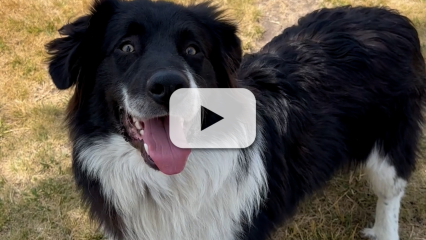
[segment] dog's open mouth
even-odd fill
[[[120,115],[122,127],[122,133],[126,140],[134,147],[140,151],[143,158],[149,166],[166,174],[169,175],[180,173],[184,168],[188,157],[192,149],[185,149],[176,147],[171,141],[169,135],[169,116],[167,116],[145,120],[138,120],[123,110],[121,110]]]

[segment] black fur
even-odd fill
[[[260,121],[264,122],[268,145],[268,149],[265,153],[269,179],[269,200],[261,214],[256,217],[254,227],[249,230],[251,239],[262,239],[273,225],[291,216],[298,202],[306,195],[319,188],[331,178],[335,171],[348,164],[359,164],[364,162],[375,144],[381,146],[382,154],[388,155],[396,169],[398,176],[407,179],[414,169],[416,156],[423,118],[421,113],[424,97],[426,80],[424,60],[421,53],[417,33],[408,19],[392,11],[382,8],[343,7],[334,9],[324,9],[316,11],[300,19],[297,26],[290,27],[265,46],[260,52],[245,58],[238,73],[239,84],[257,93]],[[288,116],[286,132],[280,135],[279,126],[271,117],[276,111],[285,111]],[[269,103],[280,100],[284,96],[289,103],[280,110]]]
[[[61,90],[75,85],[75,92],[68,108],[68,121],[73,149],[73,169],[77,185],[83,192],[83,200],[89,205],[92,216],[102,224],[110,234],[119,239],[123,239],[122,220],[113,205],[104,198],[98,180],[88,174],[80,165],[76,140],[84,137],[88,143],[111,133],[120,133],[117,93],[117,84],[143,84],[143,77],[132,82],[120,82],[133,61],[140,61],[138,67],[149,72],[154,63],[161,62],[171,54],[170,62],[178,67],[177,59],[184,60],[199,77],[198,84],[202,87],[238,87],[250,89],[257,98],[258,124],[266,145],[263,151],[269,190],[259,213],[254,215],[253,224],[245,224],[242,239],[258,240],[266,238],[278,226],[293,215],[298,204],[303,198],[324,185],[336,171],[347,165],[358,165],[363,164],[374,146],[378,146],[382,154],[387,155],[401,178],[408,179],[414,168],[423,118],[421,112],[424,100],[426,77],[425,65],[416,31],[409,20],[395,12],[384,8],[346,7],[319,10],[309,14],[299,20],[298,24],[285,30],[257,53],[245,56],[241,63],[241,49],[235,26],[222,19],[222,13],[207,4],[202,4],[186,8],[172,3],[143,1],[127,2],[108,0],[95,2],[92,13],[64,26],[60,31],[65,37],[54,40],[46,46],[52,56],[49,71],[56,86]],[[188,37],[198,41],[205,55],[193,61],[184,57],[172,47],[176,43],[170,38],[159,47],[154,42],[145,42],[158,31],[171,34],[182,25],[198,35]],[[140,50],[138,57],[145,60],[117,58],[111,60],[120,37],[127,34],[147,37],[136,40],[151,48]],[[238,162],[247,169],[250,164],[250,155],[244,150]],[[134,68],[133,72],[143,76],[144,72]],[[129,27],[138,34],[125,32]],[[168,20],[173,15],[173,24]]]

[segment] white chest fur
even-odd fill
[[[229,240],[236,239],[241,229],[241,223],[256,211],[266,192],[266,174],[261,154],[261,141],[257,141],[251,148],[247,157],[244,161],[250,162],[246,171],[238,163],[238,159],[242,157],[241,151],[237,149],[219,150],[193,150],[188,160],[187,165],[182,173],[170,177],[148,167],[144,162],[139,151],[132,147],[119,135],[112,135],[108,138],[88,146],[84,140],[77,143],[80,150],[79,158],[84,169],[91,175],[100,180],[103,195],[112,202],[124,222],[126,239],[167,240],[183,239],[190,240]]]

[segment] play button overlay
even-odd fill
[[[224,119],[223,117],[217,114],[202,106],[201,107],[201,113],[203,116],[203,112],[204,114],[212,117],[212,121],[208,122],[204,121],[202,121],[201,126],[201,131],[202,131],[207,128],[216,123]]]
[[[244,148],[248,147],[254,142],[256,135],[256,101],[252,92],[246,89],[238,88],[183,88],[175,91],[170,98],[170,114],[169,135],[171,140],[174,145],[180,148]]]

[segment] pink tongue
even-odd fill
[[[156,118],[144,121],[144,133],[143,137],[144,143],[148,144],[148,154],[162,173],[169,175],[180,173],[184,169],[187,159],[187,158],[191,151],[191,149],[187,149],[179,148],[173,145],[169,137],[169,116],[162,118]]]

